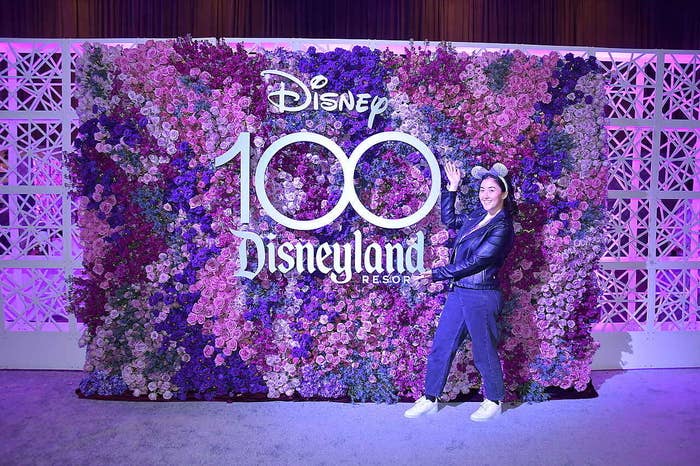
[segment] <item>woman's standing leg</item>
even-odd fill
[[[499,335],[496,319],[502,307],[502,296],[499,290],[468,290],[463,296],[464,301],[462,305],[463,317],[472,340],[472,350],[475,366],[481,375],[486,398],[493,401],[500,401],[504,399],[505,393],[501,364],[497,350]]]
[[[448,294],[433,340],[429,355],[427,364],[424,396],[418,399],[413,406],[404,412],[404,417],[413,418],[428,414],[436,413],[438,408],[437,398],[441,395],[450,369],[455,352],[466,335],[466,326],[463,320],[463,314],[460,308],[462,300],[456,296],[460,291],[454,290]]]
[[[467,328],[464,321],[464,316],[462,308],[463,300],[458,297],[464,291],[456,287],[447,297],[432,344],[427,363],[425,387],[425,394],[430,396],[439,397],[442,393],[456,351],[466,335]]]

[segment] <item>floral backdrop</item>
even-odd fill
[[[553,53],[540,57],[517,51],[462,54],[448,48],[409,47],[402,53],[359,47],[331,51],[247,50],[243,46],[183,39],[143,43],[131,49],[87,43],[78,68],[79,134],[70,162],[72,189],[79,207],[75,213],[84,250],[83,270],[71,280],[70,309],[87,326],[82,341],[87,346],[86,375],[79,389],[86,395],[129,395],[163,399],[210,398],[255,394],[271,397],[344,398],[359,401],[391,402],[420,396],[428,351],[446,294],[443,282],[363,283],[359,275],[342,285],[319,273],[270,271],[266,266],[255,279],[238,277],[240,237],[231,232],[246,229],[270,241],[347,243],[360,230],[365,242],[408,244],[416,231],[425,234],[425,267],[447,263],[452,234],[440,223],[438,206],[415,225],[394,231],[370,224],[349,207],[329,225],[309,231],[292,230],[270,219],[253,194],[250,199],[250,223],[241,224],[241,165],[235,161],[215,168],[214,159],[232,147],[242,132],[250,133],[252,167],[270,144],[287,134],[308,131],[331,138],[348,154],[365,138],[384,131],[407,132],[427,144],[441,164],[452,159],[465,168],[503,162],[513,177],[519,209],[515,247],[501,273],[507,303],[500,319],[503,337],[500,347],[509,399],[544,400],[546,386],[583,391],[589,382],[591,359],[598,346],[591,336],[600,291],[594,273],[603,251],[607,166],[602,128],[605,97],[602,71],[595,60]],[[328,212],[339,199],[344,177],[339,162],[315,144],[301,143],[288,146],[269,163],[265,189],[276,210],[295,219],[315,219]],[[430,190],[430,172],[423,157],[408,144],[385,142],[363,154],[353,175],[358,196],[371,212],[386,218],[402,218],[421,208]],[[305,82],[320,74],[328,79],[324,92],[367,94],[388,98],[388,107],[369,127],[367,112],[313,110],[282,112],[268,101],[268,93],[279,85],[275,76],[261,76],[263,70],[282,70]],[[443,397],[449,400],[479,385],[468,339],[456,355]],[[458,201],[460,209],[479,209],[474,182],[464,181]]]

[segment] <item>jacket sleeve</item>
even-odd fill
[[[484,241],[474,250],[472,254],[459,260],[454,263],[432,269],[432,276],[433,280],[459,279],[480,272],[504,257],[511,245],[512,241],[512,232],[505,223],[501,223],[490,231]]]
[[[457,195],[456,191],[443,190],[441,196],[441,220],[443,224],[449,228],[457,230],[462,226],[466,217],[465,215],[457,215],[455,212],[455,203]]]

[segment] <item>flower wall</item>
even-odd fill
[[[265,394],[269,397],[342,398],[388,402],[421,395],[427,353],[446,293],[445,283],[421,283],[396,273],[359,273],[343,284],[318,270],[282,270],[265,264],[253,279],[240,276],[242,254],[250,257],[249,270],[263,260],[239,233],[256,234],[270,249],[281,243],[349,244],[360,234],[362,244],[412,246],[423,233],[425,268],[446,264],[453,233],[441,225],[437,206],[415,224],[394,230],[372,224],[349,205],[330,223],[311,230],[292,229],[274,220],[260,202],[257,188],[245,197],[241,157],[219,165],[214,162],[249,133],[249,161],[254,170],[267,148],[287,134],[316,133],[334,141],[347,155],[370,136],[390,131],[405,132],[428,146],[440,164],[453,159],[467,171],[473,166],[504,162],[513,178],[518,206],[516,244],[500,276],[507,302],[500,319],[503,337],[500,348],[509,398],[542,399],[545,386],[583,390],[589,381],[591,357],[598,347],[591,336],[600,291],[593,273],[603,252],[607,169],[602,129],[605,98],[603,74],[595,59],[551,54],[541,57],[514,52],[467,54],[444,48],[410,48],[401,53],[359,47],[331,51],[245,50],[242,46],[183,40],[144,43],[131,49],[87,44],[78,70],[79,136],[69,164],[84,252],[83,271],[71,281],[70,310],[87,325],[83,340],[88,349],[82,393],[183,399]],[[289,218],[312,221],[330,212],[344,194],[342,161],[317,144],[299,141],[277,152],[267,167],[263,188],[275,210]],[[409,144],[392,141],[374,145],[358,159],[352,179],[358,199],[370,212],[387,219],[400,219],[417,212],[430,196],[432,173],[425,157]],[[387,106],[369,122],[369,110],[310,105],[302,111],[282,111],[269,100],[283,80],[265,70],[279,70],[309,85],[318,74],[327,78],[319,92],[385,97]],[[470,341],[466,341],[455,358],[443,398],[452,399],[480,383],[471,362]],[[475,183],[465,179],[458,200],[460,209],[479,209]]]

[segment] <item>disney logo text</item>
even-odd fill
[[[338,111],[350,111],[354,110],[359,113],[363,113],[369,110],[368,127],[372,128],[376,116],[384,112],[388,107],[388,101],[386,97],[373,96],[367,93],[362,93],[355,95],[349,90],[342,93],[332,92],[320,93],[316,91],[324,88],[328,83],[328,79],[322,75],[316,75],[310,79],[310,88],[293,75],[277,70],[266,70],[261,72],[261,76],[273,75],[285,78],[279,84],[279,89],[269,92],[268,99],[280,112],[296,112],[306,110],[310,105],[315,110],[322,109],[329,112]],[[298,92],[287,88],[287,81],[298,87],[301,91],[304,97]]]

